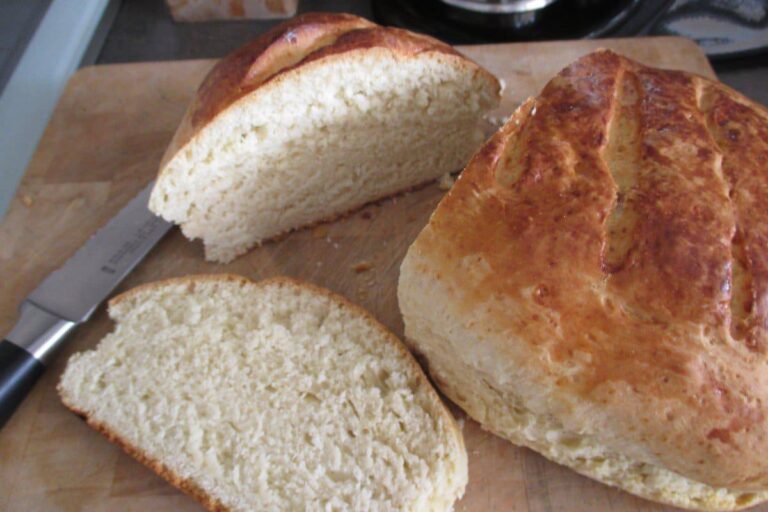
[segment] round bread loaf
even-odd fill
[[[400,270],[399,297],[408,342],[426,357],[431,374],[445,393],[487,428],[589,476],[647,498],[693,509],[728,510],[743,508],[768,498],[768,119],[767,111],[722,84],[686,73],[649,68],[606,50],[576,60],[549,83],[539,97],[528,100],[475,156],[409,250]]]

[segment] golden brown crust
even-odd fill
[[[218,62],[205,78],[178,129],[160,165],[161,171],[174,155],[202,129],[217,116],[238,101],[288,73],[296,71],[310,63],[351,52],[378,48],[387,49],[405,57],[427,52],[443,54],[473,68],[500,88],[498,81],[494,76],[449,46],[433,38],[399,29],[380,26],[357,16],[339,13],[307,13],[283,23],[232,53]]]
[[[356,50],[362,50],[376,48],[386,48],[404,56],[409,56],[429,52],[439,53],[464,58],[460,53],[450,46],[436,39],[423,35],[396,28],[388,27],[374,26],[344,33],[337,38],[333,44],[322,47],[307,55],[297,66],[330,56]]]
[[[310,55],[322,48],[333,44],[344,33],[376,26],[362,18],[346,14],[309,13],[299,16],[279,25],[220,60],[208,74],[199,88],[191,113],[191,121],[193,129],[208,122],[219,112],[238,99],[244,96],[285,70],[294,66]]]
[[[733,267],[738,266],[749,282],[744,282],[742,290],[732,290],[732,294],[739,293],[745,294],[744,300],[737,305],[737,310],[731,312],[730,327],[734,337],[742,340],[751,350],[764,355],[768,352],[768,250],[768,210],[764,199],[768,197],[768,180],[766,174],[768,167],[768,111],[744,98],[733,94],[730,90],[702,79],[697,82],[700,87],[701,101],[709,131],[723,156],[722,169],[736,219],[735,229],[732,238]]]
[[[768,123],[764,110],[720,84],[687,73],[649,68],[606,50],[587,55],[562,71],[477,153],[412,247],[442,280],[461,291],[461,314],[490,319],[483,327],[499,336],[499,357],[516,357],[523,346],[543,388],[549,389],[555,414],[566,424],[586,429],[618,451],[668,468],[695,481],[736,489],[768,488],[768,359]],[[482,280],[466,276],[467,261],[481,261],[489,270]]]

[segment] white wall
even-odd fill
[[[4,215],[67,80],[77,68],[106,7],[110,0],[53,0],[24,52],[0,97],[0,219]]]

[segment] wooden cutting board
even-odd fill
[[[114,214],[153,177],[160,158],[193,93],[212,61],[183,61],[104,66],[82,69],[69,81],[0,231],[0,334],[11,330],[19,302],[48,274],[64,262],[101,225]],[[92,347],[112,328],[103,306],[86,325],[82,326],[0,435],[0,510],[17,511],[201,510],[199,506],[116,448],[63,408],[54,388],[68,355]],[[121,286],[121,291],[149,281],[194,273],[232,272],[256,279],[282,274],[302,278],[337,291],[370,310],[400,337],[403,329],[396,301],[396,285],[400,260],[444,192],[434,185],[366,207],[342,220],[291,234],[282,240],[268,244],[225,266],[204,263],[201,244],[188,242],[175,229]],[[458,511],[658,511],[664,508],[592,481],[489,434],[468,418],[463,425],[470,464],[470,483]],[[549,78],[573,59],[598,47],[609,47],[648,64],[714,75],[705,56],[693,42],[676,38],[489,45],[461,48],[465,53],[504,79],[507,85],[499,115],[508,115],[526,96],[535,95]],[[363,261],[373,265],[368,272],[356,273],[353,267]]]

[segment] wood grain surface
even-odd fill
[[[187,61],[104,66],[82,69],[72,78],[61,99],[0,230],[0,333],[7,333],[15,322],[18,303],[50,272],[54,270],[151,179],[186,105],[212,61]],[[61,405],[54,388],[69,354],[92,347],[112,328],[103,306],[86,325],[80,327],[36,388],[0,434],[0,510],[17,511],[201,510],[199,506],[101,437]],[[402,335],[402,324],[396,301],[396,285],[400,259],[445,191],[433,185],[368,206],[341,220],[294,233],[281,240],[267,244],[226,266],[205,263],[200,242],[190,243],[174,229],[123,284],[119,292],[152,280],[195,273],[233,272],[255,279],[282,274],[301,278],[329,288],[366,307],[397,335]],[[485,432],[468,418],[463,425],[470,464],[470,483],[458,511],[659,511],[662,507],[592,481]],[[713,77],[708,61],[694,43],[676,38],[514,44],[466,47],[462,50],[507,82],[500,114],[507,115],[527,96],[536,94],[546,81],[571,60],[598,47],[608,47],[651,65],[683,69]],[[356,272],[354,266],[363,262],[371,263],[368,271]]]

